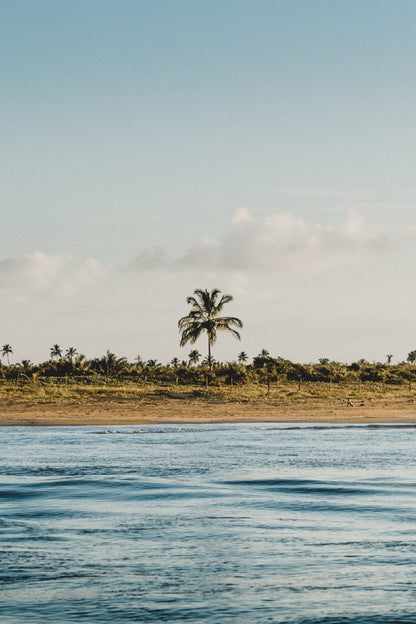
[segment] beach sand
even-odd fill
[[[377,423],[416,424],[416,402],[408,399],[378,399],[362,404],[358,402],[352,406],[348,406],[346,401],[323,399],[308,399],[296,402],[272,401],[227,402],[207,401],[196,399],[153,398],[142,399],[111,399],[89,402],[25,403],[3,403],[0,407],[0,425],[17,426],[21,425],[48,426],[105,425],[103,426],[175,423],[232,423],[255,422],[337,423],[341,424],[356,423]]]

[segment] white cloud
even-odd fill
[[[69,254],[64,253],[53,255],[38,251],[19,257],[12,256],[0,258],[0,290],[12,293],[16,296],[25,297],[31,294],[44,293],[60,296],[73,296],[106,273],[104,267],[96,260],[92,258],[80,259],[75,259]]]
[[[167,275],[171,272],[204,271],[206,275],[228,271],[230,275],[239,275],[239,284],[237,290],[245,290],[244,279],[250,272],[265,273],[341,265],[355,260],[366,254],[383,252],[415,236],[415,230],[409,230],[405,235],[397,236],[391,235],[380,226],[370,224],[362,217],[354,213],[349,214],[341,224],[333,225],[309,224],[304,220],[289,213],[279,213],[256,219],[244,208],[239,208],[233,215],[228,228],[223,237],[217,240],[206,236],[175,259],[168,259],[164,248],[159,243],[146,247],[128,268],[149,274],[156,270]],[[61,297],[74,296],[96,282],[121,274],[91,258],[77,258],[68,253],[50,254],[38,251],[19,257],[0,257],[0,292],[24,299],[39,293]]]
[[[159,245],[147,245],[140,253],[137,257],[132,264],[130,268],[136,268],[140,270],[149,270],[162,269],[167,267],[168,263],[165,250]]]
[[[147,248],[136,260],[132,266],[138,270],[157,269],[174,270],[245,271],[276,272],[289,269],[298,270],[314,267],[326,267],[354,261],[366,254],[383,252],[403,242],[407,236],[389,235],[381,226],[369,224],[365,218],[355,213],[349,213],[341,225],[331,225],[309,224],[304,220],[289,213],[279,213],[258,219],[253,218],[245,208],[239,208],[234,214],[228,229],[223,238],[217,241],[204,236],[200,241],[185,252],[181,257],[168,261],[162,247]],[[407,237],[415,235],[413,230]]]
[[[244,207],[239,207],[239,208],[235,210],[232,216],[231,223],[232,225],[236,225],[237,226],[241,224],[249,222],[252,220],[249,211]]]

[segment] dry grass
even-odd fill
[[[104,425],[132,425],[156,423],[214,423],[237,422],[321,422],[344,423],[416,423],[416,409],[415,394],[407,387],[384,387],[380,384],[368,383],[360,386],[317,383],[304,383],[299,391],[298,383],[285,383],[273,384],[268,392],[267,385],[251,384],[240,386],[211,386],[207,388],[199,386],[167,384],[137,383],[100,383],[89,385],[62,380],[57,382],[45,381],[35,384],[17,385],[11,382],[0,382],[0,425],[61,426]]]
[[[354,402],[368,402],[385,399],[389,400],[396,399],[414,401],[416,393],[406,385],[398,386],[390,386],[379,383],[345,384],[334,384],[314,382],[303,382],[300,389],[297,383],[286,382],[272,385],[268,389],[266,385],[256,384],[249,384],[238,386],[204,386],[144,383],[138,384],[132,382],[90,385],[76,383],[63,379],[52,381],[44,381],[34,384],[26,384],[4,381],[0,383],[0,403],[6,404],[93,403],[108,400],[137,400],[166,398],[180,400],[200,400],[212,402],[268,402],[301,403],[324,399],[330,402],[346,402],[349,398]]]

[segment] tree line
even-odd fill
[[[265,348],[249,362],[249,355],[242,350],[232,362],[217,362],[211,353],[219,331],[227,331],[240,340],[240,334],[237,330],[244,326],[239,318],[231,316],[221,316],[224,306],[233,300],[232,295],[222,295],[218,289],[207,290],[197,289],[186,301],[191,308],[187,315],[179,319],[180,345],[193,344],[206,333],[208,350],[205,357],[196,349],[191,350],[186,359],[172,358],[169,363],[163,364],[154,359],[144,360],[139,356],[132,362],[107,350],[106,355],[89,360],[73,346],[63,349],[57,343],[50,347],[48,360],[37,365],[26,359],[14,364],[9,363],[14,351],[9,343],[2,346],[1,354],[8,364],[0,361],[0,379],[16,379],[37,384],[42,378],[63,377],[91,384],[100,379],[122,381],[136,381],[184,384],[226,384],[235,385],[251,383],[267,383],[269,388],[272,383],[296,381],[300,390],[303,382],[348,383],[352,381],[399,385],[416,381],[416,349],[409,352],[406,362],[392,364],[393,354],[386,355],[386,363],[371,363],[363,359],[347,364],[322,358],[316,363],[304,364],[273,356]]]
[[[132,382],[141,383],[145,382],[199,385],[212,385],[277,384],[283,382],[295,382],[300,390],[304,383],[324,382],[330,384],[348,384],[352,382],[376,382],[385,385],[401,385],[416,382],[416,369],[414,352],[410,352],[406,361],[397,364],[376,362],[371,363],[363,359],[348,364],[323,358],[315,363],[299,363],[280,357],[273,357],[265,348],[253,358],[249,358],[246,352],[241,351],[234,361],[226,362],[218,362],[212,356],[210,361],[195,349],[191,350],[186,359],[172,358],[169,362],[164,364],[155,359],[144,360],[138,355],[133,362],[107,351],[103,356],[89,359],[72,346],[64,350],[55,344],[50,349],[49,360],[36,364],[24,359],[18,363],[7,362],[14,350],[0,351],[7,361],[0,364],[0,378],[6,380],[19,380],[24,383],[37,383],[52,378],[62,378],[88,384],[100,383],[104,381],[117,383]]]

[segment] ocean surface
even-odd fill
[[[244,424],[240,425],[173,425],[130,427],[1,428],[0,485],[0,618],[1,624],[27,624],[177,622],[259,624],[267,623],[316,624],[416,623],[416,428],[412,426],[342,426],[271,424]]]

